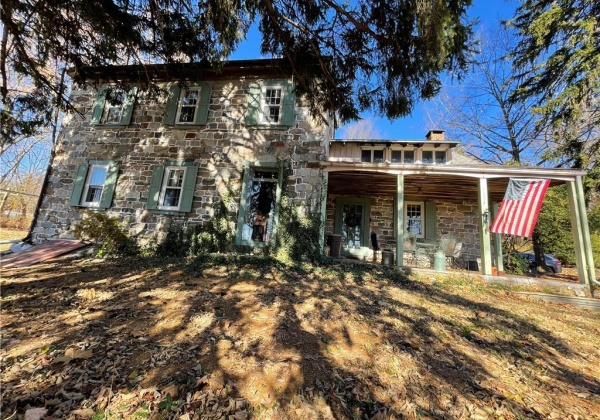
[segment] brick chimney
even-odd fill
[[[445,131],[443,130],[431,130],[426,134],[426,139],[432,141],[444,141],[445,139]]]

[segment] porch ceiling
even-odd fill
[[[417,175],[405,175],[404,182],[405,196],[420,197],[426,200],[463,201],[477,201],[478,195],[477,178],[453,175],[419,174]],[[330,172],[328,180],[328,192],[332,194],[360,196],[384,196],[395,195],[397,189],[396,182],[396,175],[363,171],[345,171],[341,172]],[[503,199],[509,178],[502,178],[488,179],[489,201],[499,201]],[[553,180],[551,186],[563,184],[563,181]]]

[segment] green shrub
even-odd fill
[[[98,245],[97,257],[112,257],[119,256],[134,255],[139,251],[136,243],[118,223],[118,218],[111,218],[107,214],[99,212],[85,211],[81,222],[75,227],[73,232],[76,239],[87,241],[91,241]]]
[[[323,258],[319,242],[319,238],[321,234],[321,221],[320,214],[309,214],[305,216],[300,216],[297,210],[287,197],[282,197],[279,216],[276,243],[274,249],[274,254],[277,259],[283,262],[290,263],[297,263],[301,261],[318,262]]]
[[[221,202],[210,223],[206,225],[196,225],[188,234],[188,246],[187,255],[192,256],[197,256],[206,253],[227,252],[231,250],[234,240],[234,234],[228,219],[228,211],[225,203]]]

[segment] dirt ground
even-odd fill
[[[177,260],[55,260],[24,269],[2,271],[1,357],[2,395],[0,418],[80,418],[107,419],[172,418],[365,419],[409,418],[438,419],[600,419],[600,312],[529,299],[506,288],[463,276],[408,275],[380,266],[334,263],[324,266],[284,266],[270,259],[224,256],[187,263]]]

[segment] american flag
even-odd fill
[[[501,203],[499,211],[490,229],[491,232],[497,233],[501,233],[531,238],[550,180],[528,179],[510,179],[503,201]]]

